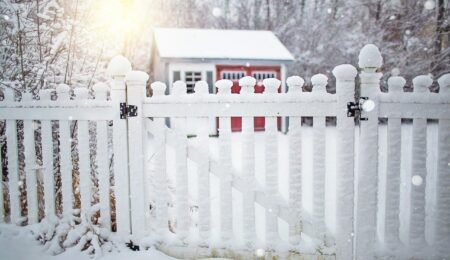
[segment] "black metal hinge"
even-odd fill
[[[347,105],[347,117],[353,117],[358,116],[361,121],[366,121],[369,119],[367,118],[361,117],[361,110],[362,112],[361,105],[363,101],[368,100],[368,97],[360,97],[360,99],[356,102],[348,102]]]
[[[121,119],[125,119],[128,117],[136,117],[137,115],[137,110],[138,110],[137,106],[133,105],[128,105],[124,102],[122,103],[120,103],[120,117]]]

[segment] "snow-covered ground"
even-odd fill
[[[18,227],[10,225],[0,225],[0,260],[28,260],[32,259],[47,260],[89,260],[93,257],[84,252],[80,252],[76,247],[70,248],[61,254],[54,256],[48,254],[40,242],[35,239],[30,229],[26,227]],[[100,259],[105,260],[122,260],[126,259],[139,260],[174,260],[175,258],[170,257],[152,248],[146,251],[132,251],[124,247],[120,252],[115,252],[107,253]]]

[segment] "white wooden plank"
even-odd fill
[[[4,200],[4,196],[3,195],[4,191],[3,184],[4,186],[3,179],[3,157],[1,151],[3,149],[3,145],[1,143],[0,146],[0,223],[4,223],[5,221],[5,217]]]
[[[426,146],[427,119],[413,119],[412,140],[411,176],[410,174],[411,182],[411,187],[409,213],[409,222],[408,245],[413,252],[419,252],[425,243],[425,197],[426,175],[427,170],[426,167]]]
[[[235,103],[231,104],[227,103],[216,103],[172,104],[156,104],[150,103],[144,104],[143,111],[145,117],[182,117],[193,116],[193,115],[201,117],[218,117],[243,116],[243,117],[268,116],[336,116],[336,102],[319,103],[283,103],[283,106],[279,103],[257,103],[249,105],[248,103]]]
[[[130,219],[130,196],[128,164],[128,151],[127,128],[127,120],[121,119],[119,114],[116,113],[113,122],[113,156],[114,188],[116,207],[116,213],[117,233],[122,236],[129,235],[131,232]],[[126,102],[126,96],[124,76],[120,75],[115,77],[111,88],[111,99],[113,103],[113,109],[118,110],[121,102]]]
[[[407,103],[402,104],[396,103],[379,103],[379,113],[380,117],[393,118],[418,118],[441,119],[450,119],[450,104],[433,104],[425,103],[427,104]]]
[[[312,212],[315,232],[317,238],[323,239],[325,235],[326,230],[325,223],[325,144],[325,117],[314,117],[313,126],[313,177],[312,175],[313,183],[313,208]]]
[[[119,109],[111,107],[81,107],[65,108],[61,107],[47,108],[15,108],[8,107],[4,108],[0,108],[0,119],[19,120],[67,120],[69,117],[73,120],[112,120]]]
[[[107,121],[97,121],[96,130],[97,153],[96,157],[97,165],[99,186],[100,212],[100,222],[103,227],[108,230],[111,230],[111,221],[110,198],[110,178],[108,148],[108,135],[107,131],[108,123]],[[93,86],[93,88],[95,95],[95,99],[98,101],[107,101],[107,94],[109,87],[104,83],[98,83]]]
[[[175,140],[177,144],[174,148],[175,148],[176,178],[176,214],[177,226],[176,233],[179,238],[183,240],[188,236],[190,222],[188,196],[188,182],[187,153],[187,138],[186,127],[187,127],[185,118],[174,118],[172,122],[175,133]]]
[[[79,161],[79,184],[80,202],[81,214],[84,215],[89,216],[90,212],[92,195],[91,178],[90,155],[89,132],[89,122],[86,120],[77,120],[77,132],[78,146],[77,146]],[[87,102],[88,94],[88,90],[85,88],[77,88],[73,91],[75,92],[76,99],[81,105],[83,102]]]
[[[341,65],[333,68],[333,74],[336,78],[336,92],[338,100],[337,113],[337,123],[336,128],[337,132],[336,147],[337,156],[336,161],[336,237],[336,258],[340,260],[350,259],[354,259],[354,230],[353,226],[354,220],[354,197],[355,193],[354,186],[355,176],[354,178],[355,171],[354,167],[355,163],[355,125],[353,117],[347,117],[347,102],[354,101],[355,79],[357,72],[356,68],[351,65]]]
[[[8,170],[8,181],[9,187],[11,223],[13,224],[17,224],[21,217],[21,211],[19,187],[20,185],[19,181],[18,162],[18,152],[17,129],[16,120],[6,120],[6,134],[7,148]]]
[[[41,120],[41,131],[42,153],[43,178],[44,188],[44,205],[45,217],[47,217],[55,215],[55,191],[53,159],[54,156],[53,149],[52,122],[49,120]],[[51,98],[51,94],[50,90],[41,90],[39,93],[41,100],[49,101]]]
[[[99,183],[100,213],[101,223],[103,227],[109,230],[111,229],[110,199],[110,174],[109,170],[108,147],[107,125],[107,121],[97,121],[97,127],[96,131],[97,139],[97,157],[98,175]]]
[[[31,120],[24,120],[24,145],[25,165],[25,169],[27,197],[28,224],[34,224],[38,222],[38,205],[37,182],[37,168],[36,159],[35,142],[34,133],[35,123]]]
[[[359,259],[373,259],[375,247],[373,246],[376,241],[376,221],[378,174],[378,106],[379,81],[382,75],[381,73],[374,73],[370,68],[360,73],[361,85],[361,96],[367,97],[375,103],[375,109],[369,112],[362,112],[361,116],[369,119],[360,123],[360,131],[358,153],[359,158],[356,182],[357,185],[355,219],[356,223],[355,228],[355,257]]]
[[[268,248],[273,248],[279,240],[278,231],[278,208],[276,204],[276,200],[279,195],[278,174],[278,151],[277,128],[277,117],[266,117],[265,120],[265,186],[268,198],[268,207],[265,208],[265,240]]]
[[[60,153],[60,161],[61,183],[62,200],[63,210],[63,214],[68,215],[72,214],[73,202],[72,170],[71,145],[72,142],[70,134],[70,121],[64,120],[66,121],[59,121],[59,131]]]
[[[385,199],[384,206],[385,204],[384,227],[384,232],[383,242],[386,247],[391,250],[398,248],[400,240],[399,235],[400,219],[399,215],[400,199],[400,173],[401,151],[401,119],[397,118],[388,118],[387,147],[386,166],[385,191]]]
[[[255,176],[255,165],[254,130],[254,121],[253,117],[242,117],[242,177],[244,181],[248,185],[244,185],[248,188],[243,192],[243,227],[244,225],[243,235],[244,243],[247,245],[251,245],[254,243],[256,234],[255,219],[255,192],[254,188]]]
[[[208,118],[204,117],[205,118],[197,118],[197,143],[196,147],[205,156],[201,156],[197,162],[198,194],[198,214],[199,224],[198,222],[200,238],[205,242],[209,239],[210,234],[211,222],[210,190],[209,165],[209,146],[208,123]]]
[[[52,121],[48,120],[41,121],[42,149],[42,156],[44,176],[44,198],[45,212],[45,216],[50,216],[55,214],[55,191],[53,159],[53,152]]]
[[[144,167],[143,134],[143,119],[141,115],[136,117],[128,117],[128,150],[130,185],[130,198],[131,212],[132,234],[137,239],[141,239],[144,235],[146,231],[146,223],[145,216],[147,208],[145,204]],[[145,96],[145,82],[135,80],[127,83],[128,86],[127,91],[128,104],[137,106],[139,112],[141,111],[142,105],[142,97]]]
[[[434,243],[436,244],[437,250],[440,256],[450,255],[450,249],[448,245],[450,244],[450,173],[450,120],[440,120],[438,128],[438,159],[437,166],[436,189],[435,219],[434,228]]]
[[[289,138],[289,206],[293,216],[292,221],[289,222],[289,237],[290,243],[296,245],[301,241],[302,221],[302,152],[302,142],[301,119],[300,117],[289,117],[289,133],[288,131]]]
[[[221,221],[220,219],[221,227],[221,237],[225,242],[232,238],[233,232],[233,227],[232,184],[232,173],[233,173],[231,145],[231,117],[220,117],[219,120],[219,169],[220,173],[223,178],[220,178],[220,207]]]

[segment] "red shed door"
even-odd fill
[[[217,65],[217,75],[218,79],[227,79],[233,81],[233,85],[231,90],[233,94],[239,94],[240,92],[239,79],[245,76],[251,76],[255,78],[257,82],[255,89],[255,93],[261,93],[264,91],[264,87],[262,81],[267,78],[275,78],[280,79],[280,67],[262,66],[249,66],[251,67],[243,66]],[[231,117],[231,123],[232,131],[241,131],[242,127],[242,121],[240,117]],[[264,117],[254,117],[254,125],[255,131],[263,131],[265,122]],[[278,120],[279,126],[280,128],[280,120]]]

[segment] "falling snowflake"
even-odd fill
[[[214,7],[212,11],[213,16],[218,17],[222,16],[222,10],[220,8],[216,7]]]
[[[422,185],[423,181],[423,178],[421,176],[417,175],[416,175],[412,177],[412,184],[416,186],[418,186]]]
[[[258,257],[264,257],[266,253],[264,249],[260,248],[255,250],[255,255]]]
[[[327,11],[328,14],[331,14],[332,13],[332,9],[330,8],[328,8]]]
[[[427,0],[424,4],[424,8],[427,10],[431,10],[435,8],[435,1],[433,0]]]
[[[400,75],[400,69],[398,68],[393,68],[391,71],[392,76],[396,76]]]

